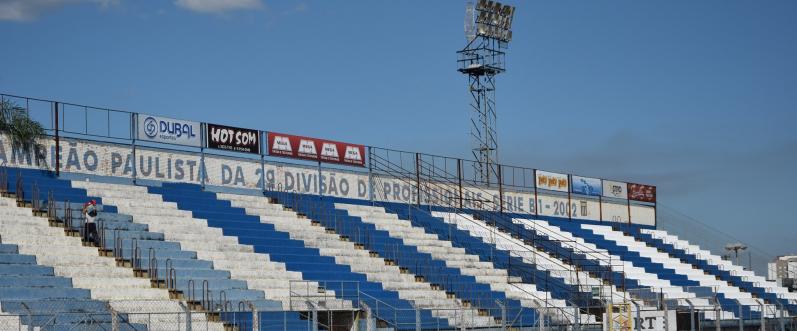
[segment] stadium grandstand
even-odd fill
[[[4,109],[40,123],[47,134],[28,149],[18,145],[9,132],[0,136],[0,330],[632,330],[795,330],[797,294],[709,251],[657,227],[655,187],[500,164],[495,177],[484,181],[473,161],[252,129],[248,129],[2,94]],[[95,236],[91,235],[83,207],[90,201],[96,201]]]
[[[280,128],[242,127],[0,93],[0,331],[251,331],[274,330],[340,331],[501,330],[797,330],[797,294],[794,290],[794,255],[772,261],[770,280],[739,264],[739,252],[747,248],[741,243],[726,246],[737,259],[711,251],[717,247],[706,238],[696,241],[662,227],[656,186],[620,178],[598,178],[498,162],[495,101],[496,77],[505,71],[505,53],[512,38],[513,7],[493,1],[482,0],[466,5],[465,31],[467,45],[457,53],[457,71],[467,77],[473,157],[457,158],[271,131]],[[8,1],[4,8],[22,22],[30,19],[22,10],[36,7],[24,1]],[[182,7],[198,6],[205,12],[219,6],[208,1],[172,1]],[[59,7],[61,1],[38,1],[41,8]],[[244,2],[237,6],[262,8],[259,1]],[[35,69],[56,76],[48,66]],[[290,12],[306,10],[304,3]]]

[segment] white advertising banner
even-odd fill
[[[576,219],[582,219],[587,220],[600,221],[601,213],[599,200],[595,199],[574,198],[571,201],[571,218]]]
[[[137,139],[142,140],[163,143],[200,147],[201,143],[200,134],[201,130],[201,126],[199,122],[180,120],[157,116],[144,114],[137,114],[138,119],[137,128]]]
[[[603,201],[602,204],[602,221],[615,222],[624,223],[628,223],[629,217],[629,212],[627,204],[620,204]]]
[[[603,196],[606,197],[622,199],[627,199],[627,183],[622,182],[603,180]]]
[[[63,172],[124,178],[148,180],[200,184],[203,178],[208,185],[259,190],[264,187],[269,190],[283,191],[367,200],[373,198],[378,201],[405,203],[417,203],[418,191],[413,180],[382,177],[374,175],[370,181],[366,172],[338,171],[308,166],[280,164],[268,162],[263,165],[257,159],[237,158],[214,155],[205,155],[204,162],[198,153],[171,151],[149,148],[137,147],[134,155],[132,146],[70,139],[61,139],[60,165]],[[600,206],[596,198],[574,197],[569,202],[567,197],[548,192],[538,192],[536,203],[534,192],[505,191],[503,195],[504,210],[508,212],[555,217],[591,220],[600,220],[601,212],[605,221],[628,222],[628,208],[626,204],[604,202]],[[12,148],[5,136],[0,135],[0,165],[11,167],[55,169],[55,147],[53,139],[46,139],[41,141],[43,147],[28,155]],[[459,202],[459,187],[453,184],[422,182],[421,199],[422,204],[457,206]],[[463,207],[475,209],[496,209],[501,199],[497,189],[464,186],[462,192]],[[650,225],[655,225],[655,208],[649,206],[631,205],[632,223]],[[547,176],[557,182],[568,177],[556,176]],[[39,153],[43,162],[37,163],[33,153]],[[564,189],[569,188],[565,182]]]
[[[668,331],[677,331],[676,313],[675,310],[662,311],[658,310],[656,311],[640,311],[638,315],[634,310],[631,313],[632,330],[645,330]],[[624,328],[620,325],[607,325],[611,322],[605,312],[603,317],[604,325],[604,330],[620,330]]]
[[[644,225],[655,226],[655,208],[650,206],[634,205],[632,204],[630,207],[630,214],[631,223],[636,224]]]
[[[565,174],[555,173],[537,170],[536,173],[536,184],[538,189],[551,190],[553,191],[568,192],[570,187],[568,177],[569,176]]]

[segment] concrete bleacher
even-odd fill
[[[533,220],[520,218],[515,220],[528,228],[541,228],[551,232],[555,232],[568,239],[570,243],[581,245],[597,252],[602,252],[610,256],[612,260],[622,262],[622,271],[628,280],[625,284],[636,282],[635,286],[628,287],[634,296],[644,300],[659,295],[664,299],[682,307],[687,307],[691,304],[700,307],[710,307],[714,303],[708,297],[713,296],[710,288],[698,286],[692,287],[688,290],[681,286],[672,284],[670,280],[661,278],[655,273],[626,260],[610,251],[598,246],[594,243],[576,235],[553,223],[537,219]],[[720,319],[735,319],[738,311],[720,310]],[[704,313],[706,319],[717,319],[716,312],[708,311]]]
[[[56,178],[47,171],[16,169],[9,171],[9,191],[43,208],[51,201],[50,215],[60,219],[74,219],[70,233],[11,197],[0,197],[0,329],[12,325],[47,325],[47,330],[68,330],[87,322],[80,314],[96,316],[87,328],[103,329],[111,321],[111,310],[121,313],[122,330],[184,330],[179,314],[186,305],[200,311],[192,315],[209,330],[222,330],[234,320],[239,329],[251,329],[252,314],[239,307],[258,309],[261,328],[313,329],[306,314],[313,306],[324,310],[357,311],[368,305],[386,326],[413,330],[419,314],[422,327],[498,327],[505,308],[509,320],[529,326],[542,317],[555,324],[596,323],[598,318],[587,307],[633,299],[662,299],[684,309],[691,305],[709,307],[718,300],[722,319],[776,318],[797,312],[797,295],[665,231],[622,225],[608,225],[551,218],[543,220],[480,211],[478,216],[436,208],[422,208],[400,204],[271,192],[251,195],[213,192],[195,184],[159,183],[147,186]],[[92,198],[100,204],[97,224],[102,235],[98,248],[89,245],[73,234],[82,229],[80,206]],[[208,311],[218,311],[221,322],[210,321]],[[717,319],[713,311],[705,310],[701,318]],[[596,300],[593,288],[601,288]]]
[[[768,281],[763,277],[723,259],[719,256],[690,243],[664,231],[652,229],[639,229],[627,227],[620,228],[633,234],[636,239],[644,242],[676,258],[691,264],[710,274],[768,301],[770,303],[781,306],[793,315],[797,313],[797,293],[790,292],[785,288],[772,281]]]
[[[336,203],[334,207],[346,211],[349,215],[359,217],[362,221],[374,225],[377,229],[388,232],[391,237],[401,240],[406,247],[414,247],[419,251],[429,254],[433,258],[438,261],[443,261],[449,268],[458,269],[461,274],[473,277],[473,282],[463,284],[468,288],[472,288],[472,283],[486,284],[495,292],[501,293],[508,298],[507,305],[519,304],[524,308],[533,308],[546,311],[547,315],[558,319],[562,322],[575,323],[576,312],[564,300],[552,298],[550,293],[539,291],[534,284],[523,284],[521,278],[516,276],[510,276],[507,270],[494,267],[490,261],[481,261],[479,256],[466,253],[465,249],[455,246],[449,241],[440,239],[438,235],[425,232],[424,228],[413,226],[411,222],[399,218],[396,214],[388,213],[381,207],[340,203]],[[595,321],[588,315],[582,316],[583,322],[590,323]]]
[[[507,251],[501,250],[477,237],[472,236],[468,231],[461,229],[454,225],[446,222],[441,218],[433,216],[430,212],[418,209],[401,204],[383,203],[381,205],[391,212],[397,214],[399,218],[408,220],[415,226],[424,228],[426,232],[437,235],[442,238],[451,242],[454,246],[463,248],[469,254],[477,255],[484,261],[490,261],[495,268],[506,269],[511,276],[519,277],[524,283],[536,285],[539,290],[551,293],[552,298],[570,301],[580,307],[588,307],[593,305],[591,292],[576,284],[568,284],[559,276],[546,270],[539,269],[534,263],[526,263],[522,257],[511,254]]]
[[[601,279],[568,263],[552,256],[543,250],[530,244],[499,229],[469,215],[454,213],[434,211],[432,215],[441,219],[446,223],[455,226],[459,229],[467,232],[472,236],[480,239],[487,244],[494,245],[496,249],[508,252],[512,255],[520,257],[527,263],[535,266],[539,269],[549,273],[553,276],[561,279],[565,284],[577,286],[583,292],[591,292],[593,288],[597,287],[602,300],[609,302],[622,302],[628,299],[627,293],[622,292],[613,284],[606,285]],[[602,256],[595,259],[602,260],[608,260]]]
[[[335,235],[323,233],[324,229],[319,229],[317,237],[332,236],[330,242],[343,247],[328,247],[331,254],[352,256],[351,263],[357,263],[366,271],[370,266],[359,255],[368,255],[367,250],[389,259],[396,264],[386,268],[401,271],[402,267],[407,273],[402,277],[406,279],[405,284],[416,287],[433,295],[437,291],[429,292],[430,283],[442,288],[468,303],[472,307],[484,309],[483,303],[495,304],[495,300],[506,301],[504,296],[493,296],[489,287],[480,286],[473,281],[473,276],[464,276],[439,261],[433,261],[428,253],[420,253],[417,247],[411,247],[388,236],[387,232],[379,230],[357,218],[353,218],[341,213],[331,202],[323,204],[323,210],[318,209],[320,201],[302,200],[291,205],[321,226],[335,230],[335,234],[344,236],[354,243],[336,243]],[[223,198],[232,200],[235,206],[245,206],[248,212],[262,216],[264,221],[288,217],[285,224],[297,224],[296,216],[283,214],[279,216],[279,210],[270,211],[257,205],[258,200],[262,203],[266,199],[258,198],[247,201],[238,196],[226,194],[219,194]],[[519,303],[509,300],[509,315],[533,321],[534,316],[519,316],[523,313],[531,313],[532,310],[522,311],[510,305]],[[456,308],[443,301],[437,301],[433,307],[441,308],[445,307]],[[500,308],[485,312],[500,318]],[[506,282],[507,274],[491,279],[496,282],[501,281]],[[345,246],[361,245],[362,250],[352,250]],[[335,219],[321,215],[325,212],[336,214]],[[416,276],[422,277],[423,282],[413,280]],[[471,257],[470,261],[480,263],[476,257]],[[300,234],[302,229],[297,227],[296,233]],[[282,202],[292,203],[284,198]],[[391,277],[389,273],[383,277]],[[382,261],[372,260],[377,263]]]
[[[330,256],[322,255],[319,248],[308,246],[304,241],[291,238],[290,233],[278,230],[271,224],[262,223],[258,216],[247,215],[244,209],[232,207],[228,201],[219,200],[214,193],[203,191],[199,185],[164,183],[162,187],[148,187],[149,191],[163,196],[164,200],[175,202],[181,210],[190,211],[194,217],[206,220],[208,225],[222,230],[224,234],[237,237],[239,243],[251,246],[255,252],[265,254],[272,260],[284,263],[288,270],[301,272],[302,279],[324,283],[325,289],[334,290],[336,297],[345,299],[346,291],[359,293],[359,300],[371,306],[380,309],[379,314],[392,325],[414,325],[416,318],[414,306],[395,291],[388,290],[380,283],[371,279],[368,275],[355,271],[353,267]],[[423,325],[447,327],[448,319],[434,317],[429,309],[420,309],[421,320]]]
[[[336,261],[348,265],[356,272],[364,273],[368,278],[380,281],[386,289],[397,291],[401,297],[411,300],[416,307],[432,310],[432,314],[448,319],[450,324],[461,324],[481,326],[487,326],[495,324],[491,318],[478,315],[477,311],[470,309],[461,310],[461,303],[448,297],[447,293],[433,287],[429,282],[417,280],[414,274],[403,272],[398,265],[386,265],[382,256],[373,256],[376,250],[369,251],[367,247],[358,248],[356,239],[341,240],[341,235],[347,235],[343,232],[327,231],[322,221],[315,227],[313,221],[318,221],[310,215],[306,218],[301,218],[294,212],[285,210],[282,205],[271,203],[268,198],[223,194],[218,194],[219,198],[230,201],[233,206],[243,208],[251,215],[259,216],[262,222],[274,225],[276,229],[287,232],[294,239],[302,240],[309,247],[317,248],[322,255],[334,257]],[[367,236],[364,231],[361,236]]]
[[[755,319],[763,313],[768,317],[776,317],[773,307],[766,305],[762,308],[762,303],[737,287],[731,286],[711,276],[705,275],[702,270],[697,270],[692,267],[670,257],[665,253],[661,253],[630,237],[605,225],[585,224],[580,224],[564,221],[557,221],[556,225],[575,236],[617,255],[634,266],[656,275],[659,279],[668,281],[673,285],[700,296],[705,296],[705,288],[709,289],[711,294],[718,300],[724,311],[732,312],[745,318]],[[742,310],[738,310],[741,304]]]
[[[80,237],[70,236],[64,228],[50,226],[48,218],[44,217],[34,216],[31,208],[17,206],[16,201],[10,198],[4,198],[7,202],[1,207],[13,223],[3,227],[7,240],[16,244],[21,252],[34,255],[40,264],[52,267],[56,275],[70,278],[74,287],[88,290],[92,299],[107,301],[115,311],[129,313],[129,321],[146,323],[150,330],[168,330],[185,329],[186,322],[180,302],[171,299],[169,290],[153,287],[150,280],[136,276],[132,269],[117,264],[117,260],[111,257],[101,256],[97,248],[85,245]],[[76,201],[101,200],[97,197],[90,197],[85,190],[72,187],[69,181],[56,178],[49,173],[36,170],[20,170],[14,174],[21,177],[25,183],[31,183],[40,189],[45,187],[48,191],[39,191],[39,199],[52,198],[56,208],[64,208],[63,204],[55,203],[59,197]],[[207,325],[209,329],[220,330],[224,328],[223,324],[208,321],[204,314],[193,314],[192,321]],[[101,205],[102,215],[108,218],[116,208]],[[149,247],[157,246],[157,243],[150,243]],[[11,193],[18,193],[15,186]],[[133,239],[126,239],[129,246]],[[66,213],[62,209],[60,215]]]
[[[81,281],[74,281],[75,269],[64,268],[63,263],[51,263],[58,260],[49,255],[39,253],[46,251],[35,246],[47,247],[49,251],[57,252],[62,247],[54,236],[36,236],[32,234],[48,230],[46,220],[34,218],[30,209],[17,207],[15,199],[2,197],[0,201],[0,266],[0,308],[3,313],[19,315],[15,320],[9,317],[0,318],[4,328],[10,330],[29,326],[51,330],[69,330],[74,328],[99,330],[110,329],[111,313],[108,302],[102,300],[104,295],[96,295],[86,288],[80,288]],[[124,322],[121,327],[126,330],[138,329],[142,330],[147,329],[146,325]],[[66,253],[60,257],[71,263]],[[63,232],[54,234],[63,236]]]
[[[73,184],[103,196],[106,202],[114,204],[118,209],[133,217],[108,223],[100,222],[108,233],[105,245],[111,245],[119,239],[119,243],[123,248],[123,256],[131,255],[131,249],[124,249],[133,245],[141,247],[139,266],[148,267],[153,256],[158,277],[165,281],[172,273],[176,274],[176,283],[173,287],[197,300],[209,295],[215,306],[228,304],[236,308],[242,303],[250,304],[260,311],[276,311],[288,308],[288,293],[278,286],[291,277],[284,269],[267,261],[253,253],[250,247],[238,245],[234,238],[222,236],[221,231],[203,228],[184,211],[179,211],[173,203],[165,203],[158,196],[147,193],[146,187],[77,181]],[[136,223],[144,227],[132,228]]]
[[[21,254],[15,244],[0,243],[0,310],[0,330],[12,330],[27,329],[28,326],[51,330],[68,330],[76,328],[95,330],[110,329],[111,314],[106,302],[91,299],[89,290],[74,288],[70,278],[56,276],[53,267],[37,265],[36,256]],[[121,323],[122,330],[146,330],[146,325],[126,323]],[[7,214],[3,214],[0,224],[4,228],[7,224]],[[0,203],[8,201],[3,199]],[[88,325],[89,320],[92,325]]]

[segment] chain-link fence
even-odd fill
[[[632,297],[637,298],[635,304],[639,310],[652,309],[663,311],[675,311],[678,330],[797,330],[797,317],[790,316],[786,308],[777,304],[770,304],[759,298],[735,299],[728,298],[715,287],[694,286],[658,288],[641,288],[628,290]]]

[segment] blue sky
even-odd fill
[[[510,164],[653,184],[659,186],[660,222],[687,236],[696,234],[705,242],[725,243],[730,240],[716,232],[694,228],[683,214],[710,225],[769,254],[797,253],[794,201],[797,129],[797,2],[793,1],[625,1],[516,1],[514,36],[507,59],[508,71],[498,79],[498,119],[500,160]],[[469,153],[466,79],[456,71],[456,51],[463,46],[463,1],[299,1],[215,0],[140,1],[124,0],[0,0],[0,91],[8,93],[271,130],[416,151],[466,157]]]

